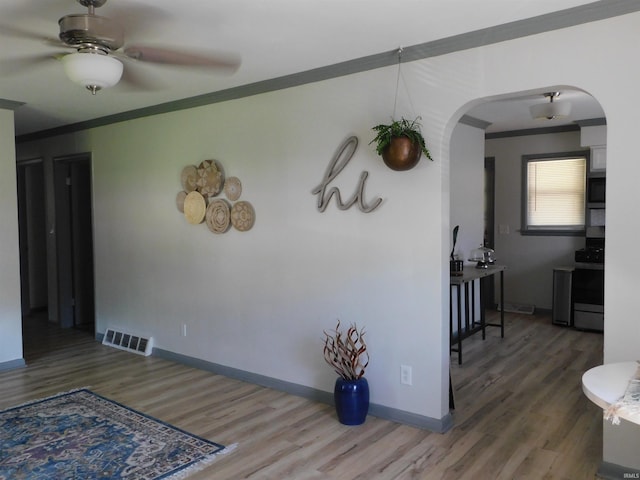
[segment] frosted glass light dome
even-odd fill
[[[120,81],[123,71],[123,64],[117,59],[105,54],[93,52],[78,52],[63,56],[62,61],[64,70],[69,79],[73,82],[83,86],[89,90],[95,95],[98,90],[111,87],[115,85]]]
[[[543,119],[550,120],[561,118],[565,118],[569,116],[571,112],[571,103],[567,102],[559,102],[555,100],[560,96],[560,92],[549,92],[544,94],[544,98],[548,98],[549,102],[536,104],[530,106],[530,112],[533,118],[537,120]]]
[[[535,119],[552,119],[568,117],[571,111],[571,104],[567,102],[554,102],[552,103],[545,103],[533,105],[530,108],[531,115]]]

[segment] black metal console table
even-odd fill
[[[485,326],[501,327],[501,337],[504,338],[504,272],[507,268],[503,265],[491,265],[486,268],[477,268],[466,265],[462,275],[450,277],[450,352],[458,352],[458,364],[462,364],[462,340],[482,330],[482,339],[486,338]],[[476,320],[475,301],[475,281],[486,277],[490,277],[499,273],[500,279],[500,323],[486,323],[481,281],[478,289],[481,301],[480,310],[480,318]],[[453,290],[457,289],[457,336],[453,334]],[[464,322],[463,324],[462,299],[463,286],[465,299],[464,312]]]

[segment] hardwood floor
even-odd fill
[[[151,357],[143,357],[97,344],[88,333],[52,328],[38,318],[25,319],[25,368],[0,373],[0,409],[85,385],[100,394],[224,445],[238,444],[235,449],[189,479],[302,479],[593,479],[602,457],[602,412],[581,393],[580,381],[582,372],[602,362],[602,334],[580,332],[551,325],[549,317],[507,314],[506,339],[499,339],[499,329],[489,328],[486,342],[478,335],[464,340],[464,364],[458,367],[456,354],[451,356],[456,405],[453,429],[445,434],[433,433],[369,416],[363,426],[347,427],[339,424],[331,406]]]

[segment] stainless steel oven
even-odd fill
[[[602,259],[602,263],[592,262],[583,262],[577,261],[573,272],[572,281],[573,313],[575,328],[586,330],[603,331],[604,327],[604,263]],[[576,260],[582,257],[576,251]]]

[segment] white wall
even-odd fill
[[[450,155],[451,180],[450,201],[451,206],[450,217],[451,228],[459,225],[458,237],[456,252],[465,263],[472,265],[468,261],[472,252],[483,244],[484,220],[484,163],[485,135],[484,130],[463,124],[458,123],[452,133]]]
[[[335,377],[321,359],[320,334],[338,317],[367,326],[372,362],[367,375],[372,386],[372,402],[434,418],[447,415],[448,346],[449,164],[450,136],[460,116],[476,103],[505,94],[562,85],[579,86],[593,95],[604,107],[608,124],[608,166],[605,361],[637,358],[640,324],[632,313],[637,309],[635,273],[640,261],[634,254],[640,229],[633,221],[640,199],[637,183],[640,171],[636,156],[636,105],[640,103],[640,64],[634,61],[640,28],[640,14],[629,15],[432,58],[402,65],[415,110],[422,115],[427,140],[436,162],[423,161],[412,171],[400,173],[385,169],[367,144],[371,126],[390,116],[396,68],[387,68],[236,101],[94,129],[54,148],[51,141],[24,147],[24,155],[34,156],[33,150],[91,150],[94,154],[97,316],[99,331],[112,322],[154,332],[162,348],[329,391]],[[257,221],[253,231],[215,237],[203,227],[188,226],[174,208],[181,166],[211,157],[221,160],[229,174],[242,178],[246,198],[256,206]],[[371,171],[367,194],[386,198],[378,212],[365,215],[356,210],[317,212],[310,191],[317,184],[337,146],[350,133],[361,137],[361,146],[338,185],[350,193],[361,170]],[[399,364],[413,365],[413,387],[399,384]],[[189,337],[180,338],[179,323],[189,322]],[[636,467],[639,457],[619,460]]]
[[[439,312],[440,282],[426,293],[423,286],[430,283],[424,260],[442,249],[439,236],[427,240],[434,221],[420,213],[426,203],[436,219],[440,208],[438,163],[424,160],[411,172],[389,171],[368,144],[373,135],[369,127],[388,116],[391,105],[373,105],[369,98],[393,92],[394,70],[388,69],[231,102],[99,128],[81,135],[44,142],[35,149],[50,157],[67,152],[70,144],[80,151],[91,150],[94,168],[94,203],[97,330],[102,332],[111,323],[154,335],[157,347],[274,378],[331,391],[336,376],[322,359],[322,331],[333,327],[337,318],[365,326],[372,360],[367,376],[372,379],[372,402],[440,420],[449,410],[436,398],[429,399],[432,389],[441,389],[448,377],[432,366],[438,362],[442,332],[433,337],[429,332],[444,330]],[[175,206],[182,166],[213,157],[222,163],[227,174],[239,177],[243,184],[243,199],[254,203],[257,223],[250,232],[231,231],[217,237],[203,225],[189,226]],[[354,194],[361,171],[368,170],[366,199],[385,198],[382,207],[368,215],[355,208],[340,212],[332,202],[324,214],[316,211],[317,198],[310,192],[320,181],[339,144],[351,133],[360,137],[360,147],[348,166],[333,183],[346,198]],[[414,386],[399,388],[399,364],[413,365]],[[187,323],[188,337],[181,337],[181,323]],[[357,87],[366,80],[373,90]],[[36,152],[24,146],[30,157]]]
[[[511,303],[533,305],[537,308],[552,309],[552,290],[553,268],[560,266],[572,266],[574,262],[574,253],[576,249],[584,247],[584,238],[567,236],[524,236],[520,234],[521,221],[522,169],[522,155],[567,152],[583,150],[580,144],[580,131],[574,132],[492,139],[486,141],[486,155],[495,157],[496,179],[495,218],[495,238],[496,254],[508,267],[508,279],[505,283],[505,301]],[[501,233],[500,226],[506,227],[501,231],[509,233]]]
[[[452,229],[459,224],[455,255],[465,262],[464,268],[475,268],[475,262],[469,262],[472,251],[483,244],[484,220],[484,152],[485,134],[484,130],[464,124],[458,123],[452,132],[450,154],[451,181],[450,190],[450,240],[449,253],[452,247]],[[457,304],[456,289],[452,290],[453,306],[452,317],[457,319]],[[480,308],[479,293],[473,303],[475,310]],[[464,311],[465,298],[462,294],[460,309]],[[457,332],[457,323],[453,322],[453,332]],[[479,291],[479,279],[474,287]]]
[[[22,362],[22,344],[19,257],[17,207],[16,166],[13,111],[0,109],[0,168],[2,172],[0,177],[0,241],[0,369],[3,364],[17,365]]]

